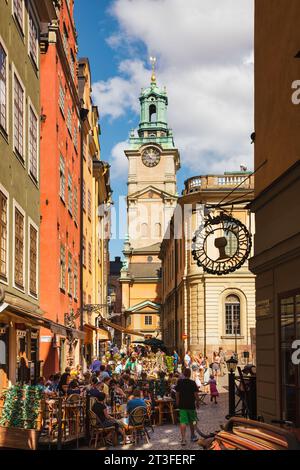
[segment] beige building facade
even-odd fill
[[[234,188],[241,183],[240,189],[236,190],[234,198],[251,199],[253,195],[253,177],[244,173],[227,173],[223,175],[200,176],[186,180],[184,194],[178,199],[178,205],[162,244],[160,255],[162,263],[162,322],[163,340],[169,349],[176,347],[182,355],[187,350],[204,354],[211,360],[213,352],[222,347],[227,358],[236,352],[242,357],[244,352],[249,352],[249,360],[255,361],[255,350],[253,343],[255,324],[255,276],[248,270],[248,261],[238,270],[227,275],[220,276],[206,273],[203,268],[198,266],[192,255],[192,240],[196,231],[203,221],[203,207],[208,205],[215,206]],[[233,217],[241,221],[253,233],[254,227],[249,210],[245,208],[245,203],[227,207]],[[211,215],[215,216],[224,210],[211,208]]]

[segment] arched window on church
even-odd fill
[[[142,238],[147,238],[148,236],[148,225],[147,223],[143,223],[141,226],[141,234]]]
[[[157,238],[161,237],[161,225],[160,223],[156,223],[155,226],[155,237]]]
[[[157,110],[156,105],[152,104],[151,104],[149,108],[149,122],[156,122],[157,120]]]
[[[226,335],[241,335],[241,323],[240,300],[238,296],[234,295],[231,295],[226,297],[225,304],[225,319]]]

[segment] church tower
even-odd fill
[[[155,71],[155,59],[151,59],[153,67],[150,86],[142,90],[140,97],[141,112],[138,132],[131,131],[129,149],[124,151],[129,163],[127,209],[128,236],[125,242],[123,251],[125,258],[124,266],[121,273],[123,305],[126,321],[126,327],[134,333],[130,340],[142,339],[138,332],[153,338],[159,335],[159,327],[161,264],[158,256],[160,249],[160,245],[176,206],[177,196],[176,174],[180,167],[180,156],[178,150],[175,146],[172,131],[168,126],[167,114],[168,100],[166,89],[158,87]]]
[[[153,70],[150,86],[143,90],[140,97],[141,112],[139,128],[137,137],[132,131],[130,138],[130,150],[124,151],[129,163],[128,186],[128,230],[129,240],[132,248],[139,248],[161,242],[163,236],[167,228],[170,219],[176,206],[177,197],[176,174],[180,166],[180,157],[174,143],[172,130],[168,127],[167,118],[168,99],[166,90],[159,87],[156,80],[155,70]]]

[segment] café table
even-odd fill
[[[174,406],[174,402],[171,397],[166,397],[160,398],[162,397],[157,397],[155,401],[158,407],[159,416],[159,420],[158,424],[162,426],[164,414],[165,415],[167,415],[171,416],[172,424],[175,424]]]

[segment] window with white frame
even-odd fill
[[[82,190],[82,200],[83,198],[82,205],[83,211],[86,212],[86,187],[85,182],[83,179]]]
[[[225,304],[225,325],[226,335],[241,335],[241,328],[240,305],[240,300],[238,296],[234,295],[231,295],[226,297]]]
[[[73,211],[73,186],[72,177],[70,173],[68,175],[68,209],[70,213],[71,215]]]
[[[65,291],[66,289],[66,253],[65,246],[63,245],[61,245],[60,250],[60,288]]]
[[[69,42],[67,29],[65,24],[64,23],[63,30],[63,46],[65,53],[68,59],[69,51]]]
[[[17,153],[24,159],[24,123],[25,107],[25,103],[24,90],[16,74],[14,74],[14,148]]]
[[[29,155],[29,169],[30,175],[35,179],[33,180],[38,181],[38,119],[32,107],[29,105],[29,115],[28,132],[29,136],[28,141],[29,149],[28,147]]]
[[[0,278],[5,281],[7,281],[8,273],[8,199],[6,195],[0,190]]]
[[[63,157],[61,155],[60,158],[60,196],[63,201],[65,201],[65,162]]]
[[[72,113],[70,108],[68,108],[67,115],[67,127],[71,135],[72,135]]]
[[[31,57],[36,65],[38,65],[38,51],[39,47],[38,36],[38,28],[37,23],[35,19],[31,10],[30,8],[29,10],[29,40],[29,52]]]
[[[5,50],[2,44],[0,42],[0,125],[7,133],[7,85],[8,87],[7,78],[7,70],[8,72],[7,63],[7,55]]]
[[[91,192],[92,191],[88,190],[88,217],[91,222],[92,214],[92,203]]]
[[[83,236],[82,241],[82,262],[84,267],[86,267],[86,238],[87,237]]]
[[[75,149],[77,150],[78,144],[78,132],[76,124],[74,124],[73,133],[73,141]]]
[[[74,299],[78,300],[78,265],[75,261],[74,266]]]
[[[15,220],[14,227],[14,278],[15,286],[21,289],[24,289],[24,214],[15,206],[14,213],[14,222]]]
[[[153,317],[150,315],[146,315],[145,318],[145,325],[152,325]]]
[[[92,246],[90,242],[88,244],[88,265],[89,271],[91,274],[92,270]]]
[[[74,83],[75,81],[75,60],[74,55],[72,50],[71,49],[70,65],[71,75],[73,79]]]
[[[72,255],[69,251],[68,256],[68,294],[72,296],[73,292],[73,281],[72,264]]]
[[[64,115],[65,107],[65,91],[61,83],[60,82],[59,89],[59,105],[62,112]]]
[[[73,214],[75,223],[79,222],[78,221],[78,191],[76,185],[74,188],[74,212]]]
[[[31,224],[29,224],[29,290],[30,294],[36,297],[38,289],[37,283],[37,279],[38,247],[38,232],[36,228]]]
[[[13,11],[14,15],[20,26],[23,30],[23,24],[24,4],[24,0],[13,0]]]

